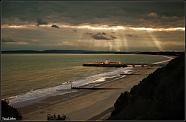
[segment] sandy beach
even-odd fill
[[[20,108],[19,109],[19,110],[23,116],[23,120],[46,120],[48,114],[56,114],[56,115],[60,114],[60,115],[64,114],[68,116],[70,120],[100,120],[105,119],[109,116],[111,112],[115,102],[121,93],[125,91],[129,91],[134,85],[136,85],[143,79],[153,72],[159,67],[157,66],[152,66],[154,67],[147,66],[145,67],[135,67],[133,73],[138,75],[128,75],[124,78],[120,79],[100,85],[99,88],[115,88],[113,89],[88,90],[84,89],[78,92],[64,95],[51,97],[34,104]]]

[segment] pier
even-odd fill
[[[121,61],[117,62],[112,62],[108,60],[105,60],[105,62],[98,62],[88,63],[84,63],[83,66],[88,66],[101,67],[126,67],[128,66],[124,63],[119,62]]]
[[[133,66],[131,67],[142,66],[140,67],[149,66],[156,66],[161,64],[154,64],[140,63],[131,63],[117,62],[111,62],[107,60],[104,62],[96,62],[88,63],[84,63],[83,66],[98,67],[126,67]]]
[[[149,66],[157,66],[157,64],[153,64],[141,63],[131,63],[133,64],[129,63],[126,63],[127,66],[133,66],[131,67],[142,66],[140,67]]]

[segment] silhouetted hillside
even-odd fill
[[[140,84],[133,87],[130,92],[126,92],[121,94],[114,105],[114,110],[111,115],[109,119],[114,120],[122,120],[120,119],[129,120],[144,120],[157,119],[155,120],[162,119],[171,120],[180,119],[184,119],[184,55],[182,55],[168,63],[165,67],[157,69],[154,73],[151,74],[146,78],[141,81]]]
[[[7,119],[10,118],[15,118],[17,120],[21,120],[22,118],[21,114],[16,110],[18,109],[11,107],[13,106],[8,105],[8,104],[5,100],[1,100],[1,108],[2,106],[1,112],[2,110],[1,117],[2,121],[4,117],[5,118]]]

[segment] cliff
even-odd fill
[[[130,92],[125,92],[121,94],[117,100],[114,105],[114,110],[111,115],[109,119],[112,120],[166,120],[177,120],[184,119],[184,55],[182,55],[174,59],[170,62],[164,67],[157,69],[154,73],[150,74],[147,78],[143,79],[140,83],[132,88]]]

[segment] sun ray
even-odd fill
[[[120,44],[122,44],[120,45],[124,47],[125,51],[128,51],[128,39],[126,37],[125,33],[121,33],[123,34],[119,33],[121,34],[119,35],[121,39],[120,43],[121,42]]]
[[[151,37],[152,41],[156,47],[157,47],[159,51],[163,51],[164,50],[162,46],[160,41],[150,32],[146,31],[148,32],[150,37]]]

